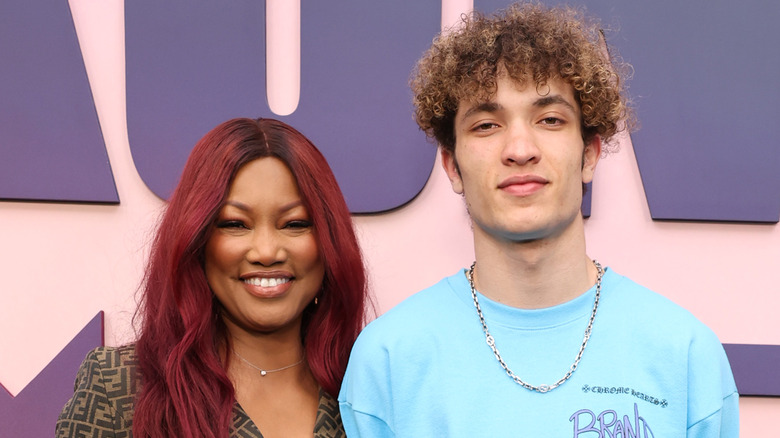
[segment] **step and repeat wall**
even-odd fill
[[[60,408],[71,394],[77,367],[88,350],[100,344],[117,345],[134,340],[133,314],[149,245],[159,217],[194,143],[216,124],[233,117],[275,117],[297,127],[321,149],[332,166],[353,213],[380,314],[413,293],[470,264],[473,257],[470,227],[462,200],[453,194],[436,158],[436,148],[414,124],[408,80],[413,65],[437,33],[473,8],[488,13],[510,3],[498,0],[302,1],[279,0],[220,2],[88,0],[4,0],[0,7],[0,382],[0,437],[49,436]],[[574,0],[602,20],[607,41],[634,69],[628,89],[640,123],[637,130],[617,136],[619,151],[601,160],[586,203],[588,254],[683,306],[711,327],[725,344],[741,394],[742,436],[761,436],[780,412],[780,320],[775,312],[780,306],[780,92],[775,76],[780,69],[780,6],[759,1],[706,1]]]

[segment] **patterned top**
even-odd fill
[[[56,424],[56,437],[132,438],[132,424],[134,409],[134,400],[139,384],[136,367],[138,361],[134,345],[116,348],[110,347],[98,347],[89,353],[79,369],[75,384],[74,395],[65,405]],[[313,434],[314,438],[345,438],[338,403],[327,393],[320,388],[320,400]],[[254,423],[239,404],[234,403],[230,437],[253,438],[262,438],[262,435]]]

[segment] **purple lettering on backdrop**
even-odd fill
[[[14,397],[0,386],[0,433],[2,437],[33,438],[51,436],[54,431],[56,421],[64,405],[74,394],[74,381],[80,365],[90,350],[103,344],[104,315],[101,310],[29,384]],[[81,436],[74,432],[73,436]]]
[[[96,113],[74,26],[67,1],[7,0],[0,3],[0,119],[0,200],[58,201],[92,203],[118,203],[119,201]]]
[[[758,0],[739,2],[720,0],[710,2],[663,0],[659,3],[639,0],[582,0],[573,2],[585,5],[589,11],[600,18],[607,29],[616,29],[606,34],[609,41],[636,70],[629,84],[642,127],[631,135],[652,217],[667,220],[735,221],[777,223],[780,216],[780,152],[780,124],[775,122],[780,116],[780,87],[773,86],[780,63],[779,51],[766,49],[780,45],[780,4]],[[509,5],[509,0],[475,0],[475,7],[485,12]]]
[[[129,139],[135,164],[142,178],[150,189],[160,197],[167,198],[175,187],[187,157],[197,140],[219,123],[234,117],[267,117],[271,115],[265,104],[265,18],[263,2],[248,0],[226,2],[208,1],[195,3],[184,0],[157,1],[151,0],[125,1],[127,88],[127,118]]]
[[[369,2],[353,0],[340,2],[311,2],[302,4],[302,73],[301,97],[298,111],[284,119],[303,132],[321,149],[332,166],[352,212],[377,212],[401,206],[418,194],[429,177],[435,157],[435,147],[428,144],[411,119],[411,99],[407,81],[414,62],[438,30],[440,10],[436,3],[415,1]],[[170,195],[188,154],[197,139],[222,120],[238,116],[272,116],[264,103],[264,10],[261,1],[192,3],[180,0],[165,2],[142,0],[126,3],[128,129],[133,155],[140,174],[150,188],[162,198]]]
[[[435,145],[427,142],[412,118],[412,100],[408,79],[413,66],[439,29],[441,12],[437,2],[413,0],[374,2],[358,0],[334,2],[302,2],[301,93],[299,108],[286,121],[302,130],[326,155],[353,212],[377,212],[401,206],[415,197],[425,184],[431,172],[436,152]]]
[[[723,345],[728,356],[739,392],[741,396],[780,396],[780,379],[777,366],[780,361],[780,346],[772,345],[728,344]]]
[[[581,208],[582,213],[585,218],[589,218],[591,216],[592,192],[593,182],[587,184],[586,192],[583,198]]]

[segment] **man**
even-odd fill
[[[599,159],[627,112],[619,70],[610,62],[600,40],[598,27],[590,24],[576,11],[529,4],[513,6],[493,17],[473,16],[454,32],[440,36],[419,63],[413,83],[417,122],[439,142],[443,165],[455,192],[463,196],[473,224],[476,264],[405,300],[364,329],[353,350],[339,400],[347,434],[351,437],[689,437],[738,437],[738,396],[728,361],[717,337],[687,311],[590,259],[586,254],[583,219],[580,210],[584,184],[590,182]]]

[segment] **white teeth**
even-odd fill
[[[246,283],[254,286],[267,287],[273,287],[289,282],[289,278],[264,278],[252,277],[244,280],[242,280]]]

